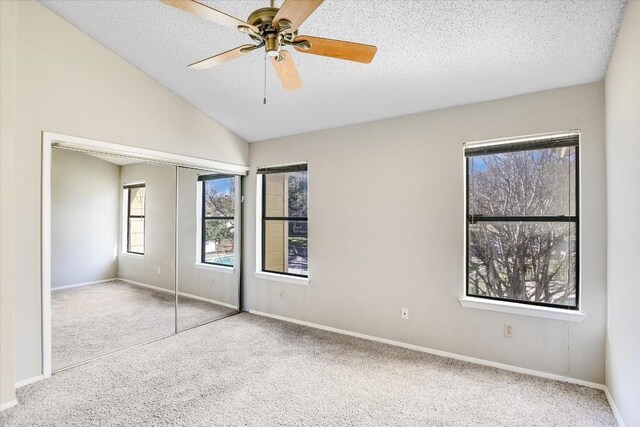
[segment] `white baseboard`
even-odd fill
[[[223,302],[194,295],[182,292],[179,292],[178,295],[193,299],[211,303],[227,307],[238,311],[238,307],[228,303]]]
[[[249,313],[310,327],[313,328],[373,341],[426,353],[458,360],[471,363],[492,367],[514,372],[570,383],[606,391],[605,385],[550,373],[520,367],[462,355],[392,340],[349,331],[295,319],[249,309]]]
[[[0,411],[3,411],[10,408],[15,406],[18,405],[18,401],[15,399],[12,400],[1,404],[0,405]]]
[[[238,310],[237,306],[227,303],[211,299],[190,294],[183,292],[178,292],[178,295],[184,297],[215,304]],[[143,283],[121,278],[118,278],[113,280],[119,280],[129,284],[144,287],[158,291],[166,293],[174,293],[173,290],[163,288]]]
[[[22,380],[15,383],[15,389],[20,388],[34,383],[44,379],[44,375],[40,375]]]
[[[73,288],[91,285],[96,284],[104,283],[112,281],[117,280],[116,278],[110,278],[112,279],[107,279],[95,281],[79,283],[57,287],[52,287],[51,290],[52,292],[60,290]]]
[[[605,386],[604,391],[607,399],[614,415],[619,426],[621,427],[625,427],[625,424],[621,416],[610,392],[608,388],[608,387]]]

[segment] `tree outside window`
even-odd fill
[[[523,150],[513,146],[482,153],[467,154],[467,295],[479,297],[575,309],[578,304],[578,286],[577,279],[578,247],[577,185],[578,151],[576,136],[574,145],[536,148],[529,143]]]
[[[234,266],[234,219],[235,197],[235,178],[227,176],[211,176],[203,181],[203,212],[202,229],[203,236],[201,262],[205,263],[229,266]]]

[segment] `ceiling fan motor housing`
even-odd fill
[[[292,32],[285,31],[288,28],[280,28],[280,25],[274,25],[273,19],[280,9],[272,7],[258,9],[252,12],[247,19],[248,23],[260,29],[261,33],[259,36],[254,34],[249,33],[250,37],[255,41],[259,43],[264,43],[266,53],[270,56],[275,57],[279,57],[280,49],[283,44],[293,42],[297,34],[297,30]]]
[[[273,27],[272,23],[273,19],[276,15],[279,9],[277,8],[266,7],[258,9],[252,12],[247,19],[247,23],[251,24],[259,28],[264,31],[269,27]]]

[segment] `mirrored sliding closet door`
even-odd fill
[[[240,177],[216,172],[180,167],[177,172],[178,180],[178,201],[177,205],[178,237],[177,277],[178,301],[177,317],[178,331],[183,330],[234,314],[239,310],[240,260]]]
[[[64,369],[113,352],[175,334],[175,278],[176,170],[174,166],[106,154],[81,152],[67,149],[54,149],[52,153],[51,194],[51,345],[51,366],[53,371]]]

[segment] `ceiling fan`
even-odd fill
[[[271,58],[274,67],[285,90],[295,90],[303,86],[291,53],[281,48],[291,46],[299,52],[365,63],[371,63],[377,50],[375,46],[303,35],[298,35],[298,28],[315,10],[324,0],[285,0],[280,8],[274,7],[274,0],[270,0],[270,7],[260,8],[250,14],[246,22],[217,10],[195,0],[159,0],[163,3],[246,34],[253,40],[254,44],[246,44],[189,65],[190,68],[207,69],[242,56],[257,49],[264,47],[267,55]]]

